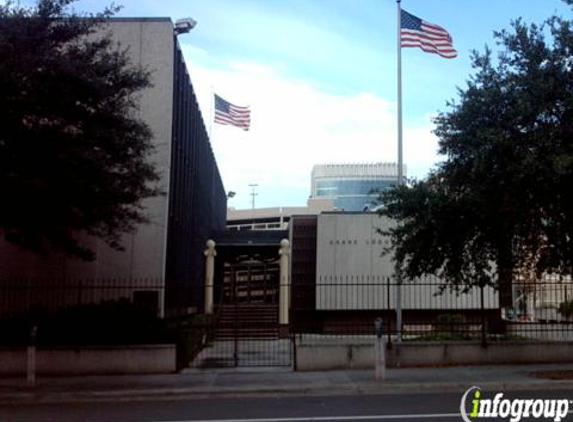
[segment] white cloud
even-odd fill
[[[211,89],[229,101],[238,105],[250,105],[252,114],[251,130],[246,132],[234,127],[206,124],[212,127],[212,145],[226,189],[238,192],[231,204],[237,208],[250,208],[249,183],[258,183],[257,206],[274,206],[303,205],[310,192],[310,175],[313,164],[332,162],[396,162],[396,104],[366,91],[349,97],[320,91],[305,81],[285,78],[274,68],[257,63],[231,62],[227,70],[215,70],[199,65],[192,59],[193,52],[184,47],[191,76],[206,122],[211,119]],[[404,131],[404,153],[410,176],[412,171],[425,173],[436,160],[435,150],[437,141],[428,128],[422,127]],[[277,191],[283,191],[284,195],[277,195]]]
[[[246,62],[232,61],[228,64],[230,69],[236,72],[250,75],[252,77],[256,76],[263,77],[269,77],[274,74],[274,70],[268,66],[263,65],[254,63]]]
[[[193,45],[187,44],[181,48],[185,51],[185,55],[188,57],[199,58],[205,58],[210,55],[209,54],[207,50],[203,49]]]
[[[431,168],[444,157],[437,155],[438,145],[438,138],[432,133],[433,127],[429,118],[422,122],[422,126],[418,128],[405,129],[403,141],[404,145],[404,161],[407,165],[408,169],[408,176],[420,179],[426,176]]]

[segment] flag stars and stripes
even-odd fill
[[[401,9],[401,47],[419,47],[425,52],[437,54],[445,58],[453,58],[457,57],[457,52],[454,48],[452,38],[448,32],[443,28],[437,25],[425,21]]]
[[[245,130],[249,130],[250,124],[250,111],[249,107],[236,106],[214,93],[215,101],[215,111],[214,122],[219,124],[236,126]]]

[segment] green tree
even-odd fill
[[[117,8],[108,8],[98,15],[80,15],[68,11],[71,0],[39,0],[35,8],[23,8],[11,2],[0,6],[0,116],[0,191],[2,195],[0,210],[0,238],[39,253],[55,250],[86,260],[94,259],[93,251],[81,244],[79,234],[84,233],[101,238],[114,248],[121,249],[120,236],[146,221],[140,201],[159,193],[153,183],[159,179],[155,167],[147,160],[152,149],[150,128],[137,117],[138,93],[150,86],[150,72],[131,64],[126,50],[112,40],[102,27],[103,22],[116,12]]]
[[[495,33],[501,51],[494,61],[490,49],[471,55],[475,74],[467,81],[467,88],[459,90],[459,101],[448,103],[450,111],[439,114],[435,120],[440,152],[446,157],[427,179],[387,192],[382,199],[387,206],[381,213],[398,221],[398,225],[390,231],[398,269],[408,278],[431,274],[438,275],[451,284],[464,286],[498,284],[506,294],[513,278],[519,272],[537,276],[544,272],[571,274],[573,251],[573,213],[571,189],[573,178],[573,33],[570,21],[554,16],[541,26],[524,24],[520,19],[512,23],[512,29]]]

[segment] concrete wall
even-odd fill
[[[176,345],[141,345],[137,346],[85,347],[77,350],[64,348],[52,349],[38,349],[36,358],[38,375],[85,375],[108,374],[147,374],[172,373],[176,371]],[[23,349],[0,349],[0,376],[14,376],[26,374],[27,350]]]
[[[394,344],[391,350],[386,350],[386,361],[388,367],[394,367],[446,365],[503,364],[548,363],[573,362],[573,341],[555,342],[533,341],[506,341],[494,343],[489,343],[487,348],[483,348],[479,342],[469,342],[443,342],[403,343],[398,346]],[[323,340],[309,343],[296,345],[296,369],[302,371],[312,371],[346,369],[369,369],[374,368],[374,339],[367,340],[343,341],[339,339],[328,341]]]
[[[140,108],[139,112],[140,118],[148,124],[152,131],[155,151],[149,160],[155,164],[160,177],[158,184],[165,192],[169,192],[169,181],[171,162],[171,155],[173,100],[174,48],[173,25],[170,19],[148,19],[128,20],[111,20],[108,25],[113,38],[129,49],[133,63],[147,68],[151,73],[151,87],[142,92],[139,104]],[[146,277],[161,278],[165,277],[168,206],[168,195],[146,199],[142,204],[151,224],[141,225],[135,234],[126,236],[124,246],[128,249],[123,253],[108,251],[98,257],[98,266],[107,266],[106,274],[96,274],[102,277],[112,276],[117,277],[140,278]]]
[[[125,247],[125,252],[117,252],[98,239],[85,237],[81,240],[96,252],[97,257],[94,262],[86,263],[63,256],[50,255],[43,257],[24,252],[12,245],[0,242],[0,272],[3,277],[34,278],[78,277],[87,278],[163,278],[165,274],[166,230],[168,210],[168,196],[163,196],[145,200],[142,204],[151,224],[139,226],[135,233],[123,236],[121,244]],[[115,19],[102,29],[112,34],[112,38],[121,43],[121,48],[128,48],[133,65],[142,65],[151,71],[151,80],[152,86],[140,94],[140,109],[137,113],[151,128],[153,135],[152,143],[156,149],[150,160],[156,164],[161,178],[158,185],[166,191],[169,184],[169,174],[171,155],[171,136],[173,85],[173,58],[174,40],[171,19]]]
[[[334,203],[332,199],[324,198],[308,198],[306,207],[276,207],[249,209],[241,209],[227,208],[227,227],[242,230],[260,230],[266,228],[258,227],[267,225],[266,229],[278,229],[285,230],[289,227],[289,219],[294,215],[316,215],[322,212],[330,211],[334,211]],[[280,223],[280,227],[270,226],[267,224]],[[261,219],[266,221],[261,223]]]
[[[524,322],[522,323],[506,323],[507,335],[514,336],[521,338],[536,340],[557,341],[573,341],[573,323],[569,322],[557,323],[547,323]]]
[[[317,229],[316,308],[320,310],[349,310],[386,309],[388,301],[388,292],[386,286],[386,280],[394,275],[394,265],[391,255],[383,255],[383,249],[391,244],[389,238],[378,234],[377,229],[388,230],[394,223],[386,218],[380,218],[376,213],[331,213],[319,215]],[[422,280],[429,285],[417,285],[405,283],[402,287],[402,309],[480,309],[480,295],[478,289],[474,289],[470,293],[458,295],[449,291],[439,294],[439,279],[429,279]],[[498,296],[494,289],[489,287],[484,290],[485,309],[498,309]],[[389,292],[390,309],[395,309],[396,290],[392,285]]]
[[[97,260],[87,263],[61,255],[51,254],[42,257],[22,250],[0,240],[0,273],[3,278],[34,278],[51,279],[60,278],[129,279],[154,278],[162,281],[165,276],[166,246],[168,207],[168,196],[161,196],[143,201],[144,212],[150,220],[150,224],[140,225],[134,234],[124,234],[121,243],[126,249],[122,252],[116,251],[100,240],[86,236],[80,240],[95,251]],[[170,19],[164,18],[150,19],[115,19],[106,24],[102,31],[111,33],[113,39],[121,44],[120,49],[127,48],[133,64],[145,66],[151,73],[151,86],[140,94],[140,110],[135,113],[148,124],[152,132],[155,151],[150,160],[156,164],[160,179],[158,184],[164,191],[168,191],[170,170],[173,98],[173,60],[174,48],[173,25]],[[159,297],[162,309],[163,298]]]

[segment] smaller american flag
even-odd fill
[[[454,48],[452,38],[446,30],[439,26],[425,21],[401,9],[401,47],[419,47],[425,52],[437,54],[445,58],[453,58],[457,57],[457,52]]]
[[[246,131],[249,130],[250,122],[250,111],[249,107],[244,107],[233,105],[216,94],[214,94],[215,98],[215,111],[214,122],[224,125],[232,125],[241,128]]]

